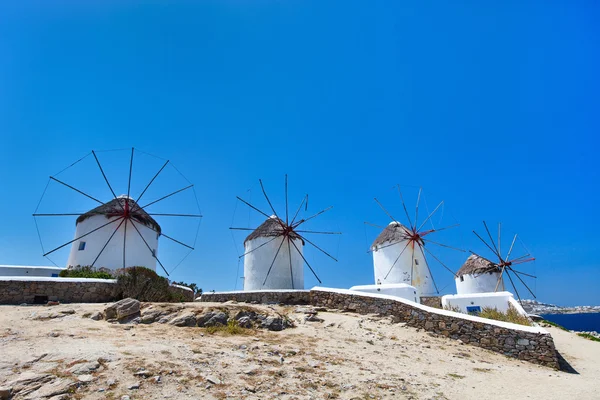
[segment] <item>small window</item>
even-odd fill
[[[460,276],[460,281],[463,282],[464,282],[464,276]]]
[[[157,233],[156,238],[158,240],[160,236],[160,233]]]
[[[81,251],[85,250],[86,242],[82,241],[80,241],[79,244],[78,250]]]
[[[418,259],[415,259],[415,265],[419,265]]]

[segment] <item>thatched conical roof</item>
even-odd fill
[[[402,224],[396,221],[389,224],[380,234],[371,245],[371,250],[375,250],[376,247],[387,243],[399,242],[406,239],[406,236],[409,232],[408,228],[407,228]]]
[[[458,277],[465,275],[481,274],[495,272],[501,272],[501,268],[496,264],[489,260],[480,256],[474,254],[470,256],[459,270],[456,275]]]
[[[121,196],[116,199],[114,199],[79,216],[76,221],[76,225],[91,217],[97,215],[103,215],[109,218],[123,216],[126,202],[129,202],[130,217],[134,219],[138,222],[160,233],[161,231],[160,225],[144,210],[139,208],[138,204],[132,199],[125,196]]]
[[[267,219],[249,235],[248,235],[244,241],[244,244],[249,241],[261,237],[274,237],[283,235],[282,222],[285,226],[285,224],[282,220],[275,216],[271,216],[271,217]],[[299,235],[292,231],[289,235],[294,240],[301,239]],[[301,242],[304,244],[304,241]]]

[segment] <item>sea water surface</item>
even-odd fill
[[[600,313],[582,313],[578,314],[541,314],[542,317],[547,320],[558,324],[570,330],[581,331],[593,331],[600,332]]]

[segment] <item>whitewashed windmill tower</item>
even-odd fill
[[[159,238],[165,238],[192,251],[194,247],[172,237],[164,233],[154,216],[201,219],[196,195],[192,184],[140,206],[140,201],[148,189],[170,162],[166,161],[141,192],[135,200],[130,196],[134,156],[136,150],[132,147],[129,162],[129,170],[126,195],[116,196],[95,151],[91,152],[56,175],[49,178],[49,183],[60,184],[100,204],[98,207],[84,213],[38,213],[39,205],[33,215],[37,225],[37,217],[77,217],[74,239],[46,252],[40,234],[40,241],[45,257],[71,244],[67,266],[82,266],[101,267],[114,270],[134,266],[141,266],[155,270],[157,262],[168,277],[168,272],[158,256]],[[59,180],[56,176],[84,160],[92,155],[113,197],[110,201],[103,202],[72,185]],[[193,189],[198,214],[162,213],[155,213],[148,211],[151,206],[188,189]],[[44,192],[39,204],[43,204]]]
[[[419,205],[421,197],[421,188],[418,194],[414,218],[410,217],[406,207],[400,186],[397,187],[406,217],[408,222],[408,226],[404,225],[391,215],[375,197],[375,201],[392,220],[371,245],[370,250],[373,254],[374,276],[376,285],[395,284],[407,284],[413,286],[417,292],[417,298],[424,296],[434,296],[439,292],[428,263],[427,254],[437,261],[454,275],[453,271],[448,267],[425,246],[429,244],[449,248],[460,251],[465,251],[460,249],[449,246],[433,241],[426,237],[432,233],[458,226],[458,224],[437,229],[422,229],[443,204],[443,200],[422,222],[419,222]]]
[[[319,283],[322,282],[304,256],[304,247],[306,242],[337,262],[337,260],[306,237],[306,234],[340,234],[340,232],[326,232],[296,229],[302,225],[332,208],[331,206],[307,218],[297,219],[300,211],[307,201],[308,195],[304,197],[293,217],[288,213],[288,204],[287,175],[285,175],[285,219],[279,217],[267,195],[261,179],[259,179],[260,186],[272,212],[271,216],[239,197],[236,198],[267,218],[257,229],[230,227],[234,230],[248,230],[252,231],[244,241],[244,254],[239,257],[244,259],[244,290],[304,289],[304,280],[303,265],[306,264]]]
[[[506,256],[502,256],[501,241],[501,223],[498,224],[498,230],[497,243],[495,242],[485,221],[483,221],[484,226],[490,242],[483,239],[477,232],[473,231],[477,238],[484,243],[498,261],[494,262],[471,251],[472,255],[467,260],[457,273],[455,280],[458,295],[466,294],[485,293],[491,293],[505,290],[505,283],[504,276],[507,277],[516,294],[519,301],[521,300],[513,279],[519,280],[535,299],[535,295],[524,281],[523,277],[537,278],[534,275],[517,270],[513,267],[520,264],[524,264],[535,260],[529,252],[516,258],[511,258],[518,235],[515,233]]]
[[[157,222],[129,196],[123,195],[79,216],[76,221],[76,231],[74,237],[79,239],[72,243],[67,266],[99,266],[111,269],[117,269],[126,266],[142,266],[155,270],[158,253],[158,244],[161,233],[161,228]]]
[[[488,293],[505,290],[504,286],[504,282],[502,278],[502,268],[495,263],[483,257],[473,254],[467,258],[463,265],[458,271],[455,278],[457,294],[461,295],[465,294]]]

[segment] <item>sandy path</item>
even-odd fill
[[[262,399],[267,398],[298,399],[322,399],[331,398],[354,399],[384,398],[441,399],[600,399],[600,344],[551,327],[557,347],[579,374],[568,374],[505,357],[501,355],[392,323],[387,319],[334,312],[319,312],[324,323],[307,322],[290,307],[274,309],[297,319],[297,327],[279,332],[251,331],[249,335],[226,336],[207,333],[203,328],[182,328],[156,323],[149,325],[121,325],[82,318],[83,314],[103,309],[102,305],[79,304],[50,307],[0,306],[0,386],[28,376],[47,372],[68,382],[76,381],[78,376],[71,370],[100,359],[99,367],[88,373],[90,382],[71,389],[66,398],[104,399],[128,395],[131,399],[230,398]],[[34,319],[49,312],[65,315],[55,319],[39,320]],[[211,307],[206,303],[185,305],[185,309]],[[141,369],[146,377],[133,375]],[[140,389],[127,389],[138,383]],[[254,306],[259,309],[269,310],[267,306]],[[60,314],[72,309],[75,314]],[[40,360],[31,362],[44,354]]]

